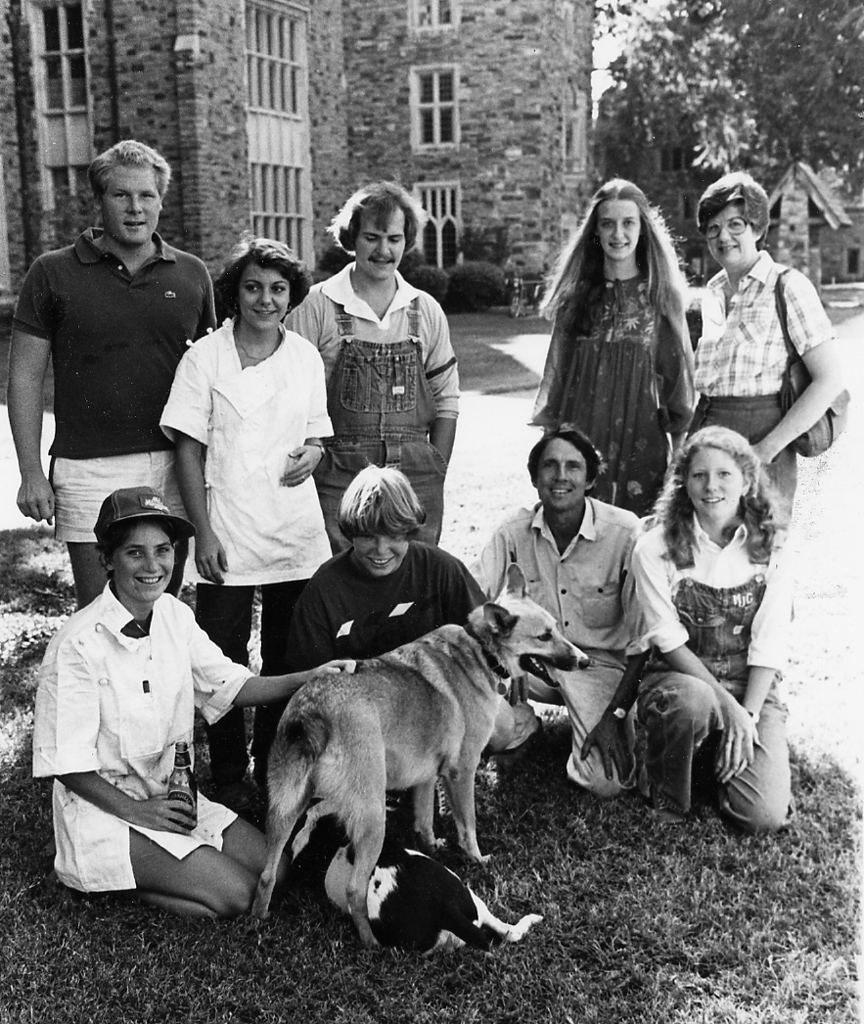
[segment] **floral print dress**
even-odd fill
[[[662,485],[671,450],[670,435],[685,432],[693,411],[693,357],[682,312],[680,324],[673,325],[665,316],[658,316],[647,299],[647,283],[640,277],[608,281],[592,311],[589,334],[574,336],[556,322],[532,421],[549,428],[571,423],[586,433],[603,456],[605,464],[591,495],[644,517],[650,511]]]

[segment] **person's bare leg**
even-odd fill
[[[175,543],[175,564],[170,583],[166,591],[177,598],[182,587],[184,570],[185,564],[188,556],[189,544],[188,540],[183,539]]]
[[[83,608],[94,600],[103,590],[108,577],[95,543],[68,542],[67,545],[72,571],[78,609]]]
[[[249,912],[258,879],[257,874],[227,854],[202,845],[180,861],[139,832],[130,829],[130,854],[139,897],[143,900],[184,916],[205,917],[233,917]]]

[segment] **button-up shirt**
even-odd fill
[[[776,394],[779,390],[787,360],[787,352],[775,306],[774,290],[778,272],[783,269],[763,250],[754,265],[741,280],[727,307],[724,289],[728,286],[728,275],[724,269],[709,282],[702,306],[703,330],[696,352],[695,386],[699,392],[711,396],[751,397]],[[784,279],[788,327],[792,344],[802,356],[826,341],[834,339],[835,334],[814,287],[802,273],[792,270]]]
[[[94,771],[132,798],[145,799],[165,792],[173,763],[175,742],[183,740],[192,745],[195,707],[210,724],[224,715],[251,673],[228,659],[195,622],[191,608],[167,594],[155,602],[149,635],[134,639],[121,632],[131,616],[107,586],[100,596],[72,617],[50,641],[42,665],[36,698],[33,743],[33,774],[37,777]],[[65,884],[87,891],[135,887],[129,859],[128,824],[54,782],[54,816],[58,874]],[[199,808],[199,825],[190,837],[147,832],[167,846],[181,838],[190,850],[208,839],[208,807],[204,801]]]
[[[507,567],[512,562],[518,563],[525,577],[529,596],[554,616],[566,637],[583,650],[608,650],[620,654],[628,647],[634,628],[631,619],[634,609],[631,589],[627,584],[631,551],[640,531],[640,522],[633,513],[587,497],[585,511],[580,528],[563,553],[559,552],[540,503],[531,509],[523,508],[510,513],[496,529],[471,570],[487,597],[494,599],[503,588]]]
[[[632,573],[646,629],[644,640],[665,653],[688,643],[688,634],[672,601],[680,582],[688,578],[713,588],[722,589],[739,587],[762,573],[766,578],[766,587],[760,606],[753,619],[747,664],[782,670],[787,662],[793,587],[789,561],[780,547],[773,552],[767,565],[752,563],[746,548],[747,531],[743,523],[728,544],[722,547],[711,540],[694,518],[695,542],[693,552],[694,566],[679,569],[667,556],[661,527],[654,528],[639,539],[633,552]]]

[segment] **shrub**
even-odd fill
[[[443,305],[449,286],[449,278],[446,272],[438,267],[425,263],[421,252],[416,248],[405,254],[399,268],[400,272],[407,282],[415,287],[428,293]]]
[[[466,312],[483,310],[491,306],[504,304],[506,300],[505,277],[503,270],[494,264],[480,261],[459,264],[448,270],[449,286],[446,299],[446,310],[453,312]]]
[[[316,281],[324,280],[334,275],[344,268],[347,264],[353,261],[353,256],[332,242],[320,255],[314,275]]]

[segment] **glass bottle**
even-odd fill
[[[193,814],[197,813],[197,785],[192,767],[191,756],[188,743],[183,741],[178,741],[175,746],[174,766],[168,781],[168,799],[185,802]]]

